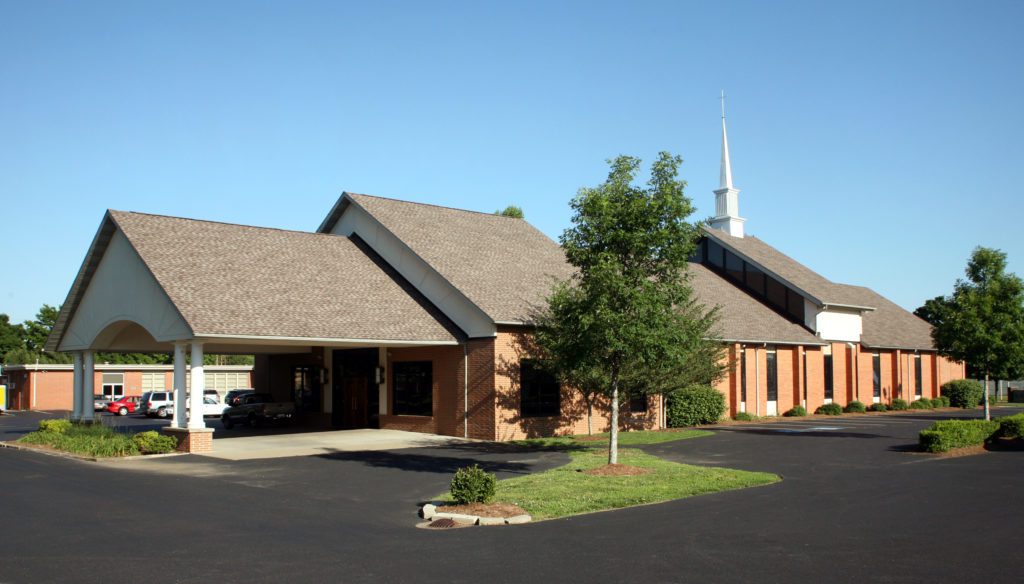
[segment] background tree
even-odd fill
[[[933,338],[939,353],[959,361],[964,361],[984,375],[985,382],[984,407],[986,420],[990,419],[988,383],[991,376],[1003,379],[1012,379],[1024,372],[1024,282],[1016,275],[1006,273],[1006,253],[990,248],[978,247],[973,250],[965,271],[966,279],[957,280],[952,295],[930,300],[915,312],[933,324]]]
[[[557,284],[544,311],[537,318],[536,344],[539,356],[563,383],[586,385],[607,396],[611,410],[609,464],[617,463],[619,404],[631,396],[658,393],[681,387],[674,377],[688,370],[715,371],[723,349],[711,339],[717,312],[704,310],[695,300],[684,274],[700,233],[697,226],[686,221],[693,211],[692,203],[684,194],[685,182],[676,178],[681,159],[662,151],[651,168],[651,176],[645,187],[633,185],[641,161],[624,155],[610,162],[611,169],[606,182],[595,188],[582,188],[572,202],[573,224],[560,238],[567,259],[578,270],[570,281]]]
[[[523,219],[524,215],[522,208],[514,205],[508,205],[504,210],[496,211],[494,215]]]
[[[24,342],[24,328],[20,325],[11,324],[8,315],[0,313],[0,360],[2,360],[4,355],[9,352],[22,347]]]

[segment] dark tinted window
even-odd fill
[[[786,307],[786,287],[772,277],[765,277],[767,294],[768,301],[781,311],[785,311]]]
[[[393,368],[394,387],[393,394],[394,405],[393,409],[396,415],[407,415],[432,416],[432,396],[433,392],[432,383],[432,361],[419,361],[417,362],[404,362],[394,363]]]
[[[728,276],[732,278],[737,282],[741,284],[744,282],[744,277],[743,260],[734,254],[726,250],[725,261],[725,268]]]
[[[723,268],[723,248],[717,243],[710,239],[707,239],[707,256],[706,261],[717,268]]]
[[[777,401],[778,397],[778,387],[777,358],[775,350],[770,350],[766,352],[767,364],[766,368],[767,384],[767,401]]]
[[[539,368],[533,360],[521,360],[520,365],[520,396],[521,416],[526,417],[556,416],[560,414],[560,389],[556,379],[549,373]]]
[[[834,388],[833,379],[833,356],[830,354],[824,356],[824,397],[827,399],[833,399]]]
[[[759,295],[763,295],[765,288],[765,275],[757,268],[747,263],[746,270],[746,285]]]
[[[922,362],[921,355],[915,355],[915,396],[922,396]]]
[[[873,369],[873,397],[881,397],[881,374],[880,355],[876,353],[872,355]]]
[[[790,289],[787,289],[787,300],[786,311],[789,316],[800,323],[804,323],[804,301],[802,296],[796,292]]]
[[[629,408],[630,412],[635,412],[640,413],[647,412],[648,408],[648,398],[644,395],[638,395],[636,396],[631,396],[629,403]]]
[[[741,375],[740,385],[741,391],[740,402],[746,402],[747,398],[747,373],[746,352],[745,348],[741,350],[740,360],[741,370],[740,377]]]

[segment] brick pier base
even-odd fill
[[[178,441],[177,452],[196,453],[213,452],[212,446],[214,429],[210,428],[194,429],[185,428],[163,427],[162,432],[167,435],[174,436]]]

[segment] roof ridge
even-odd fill
[[[378,199],[420,206],[431,207],[453,211],[476,214],[504,219],[516,219],[525,220],[514,217],[509,217],[495,213],[491,213],[442,205],[412,201],[383,196],[349,192],[348,194],[353,197],[358,196]]]
[[[134,211],[127,211],[112,209],[108,209],[109,212],[114,213],[173,219],[201,223],[205,223],[247,228],[261,230],[266,230],[317,236],[328,235],[333,236],[333,234],[302,230],[244,224],[235,222],[200,219],[171,215]]]

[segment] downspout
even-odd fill
[[[468,409],[468,341],[463,343],[464,355],[464,438],[468,438],[468,422],[469,418]]]

